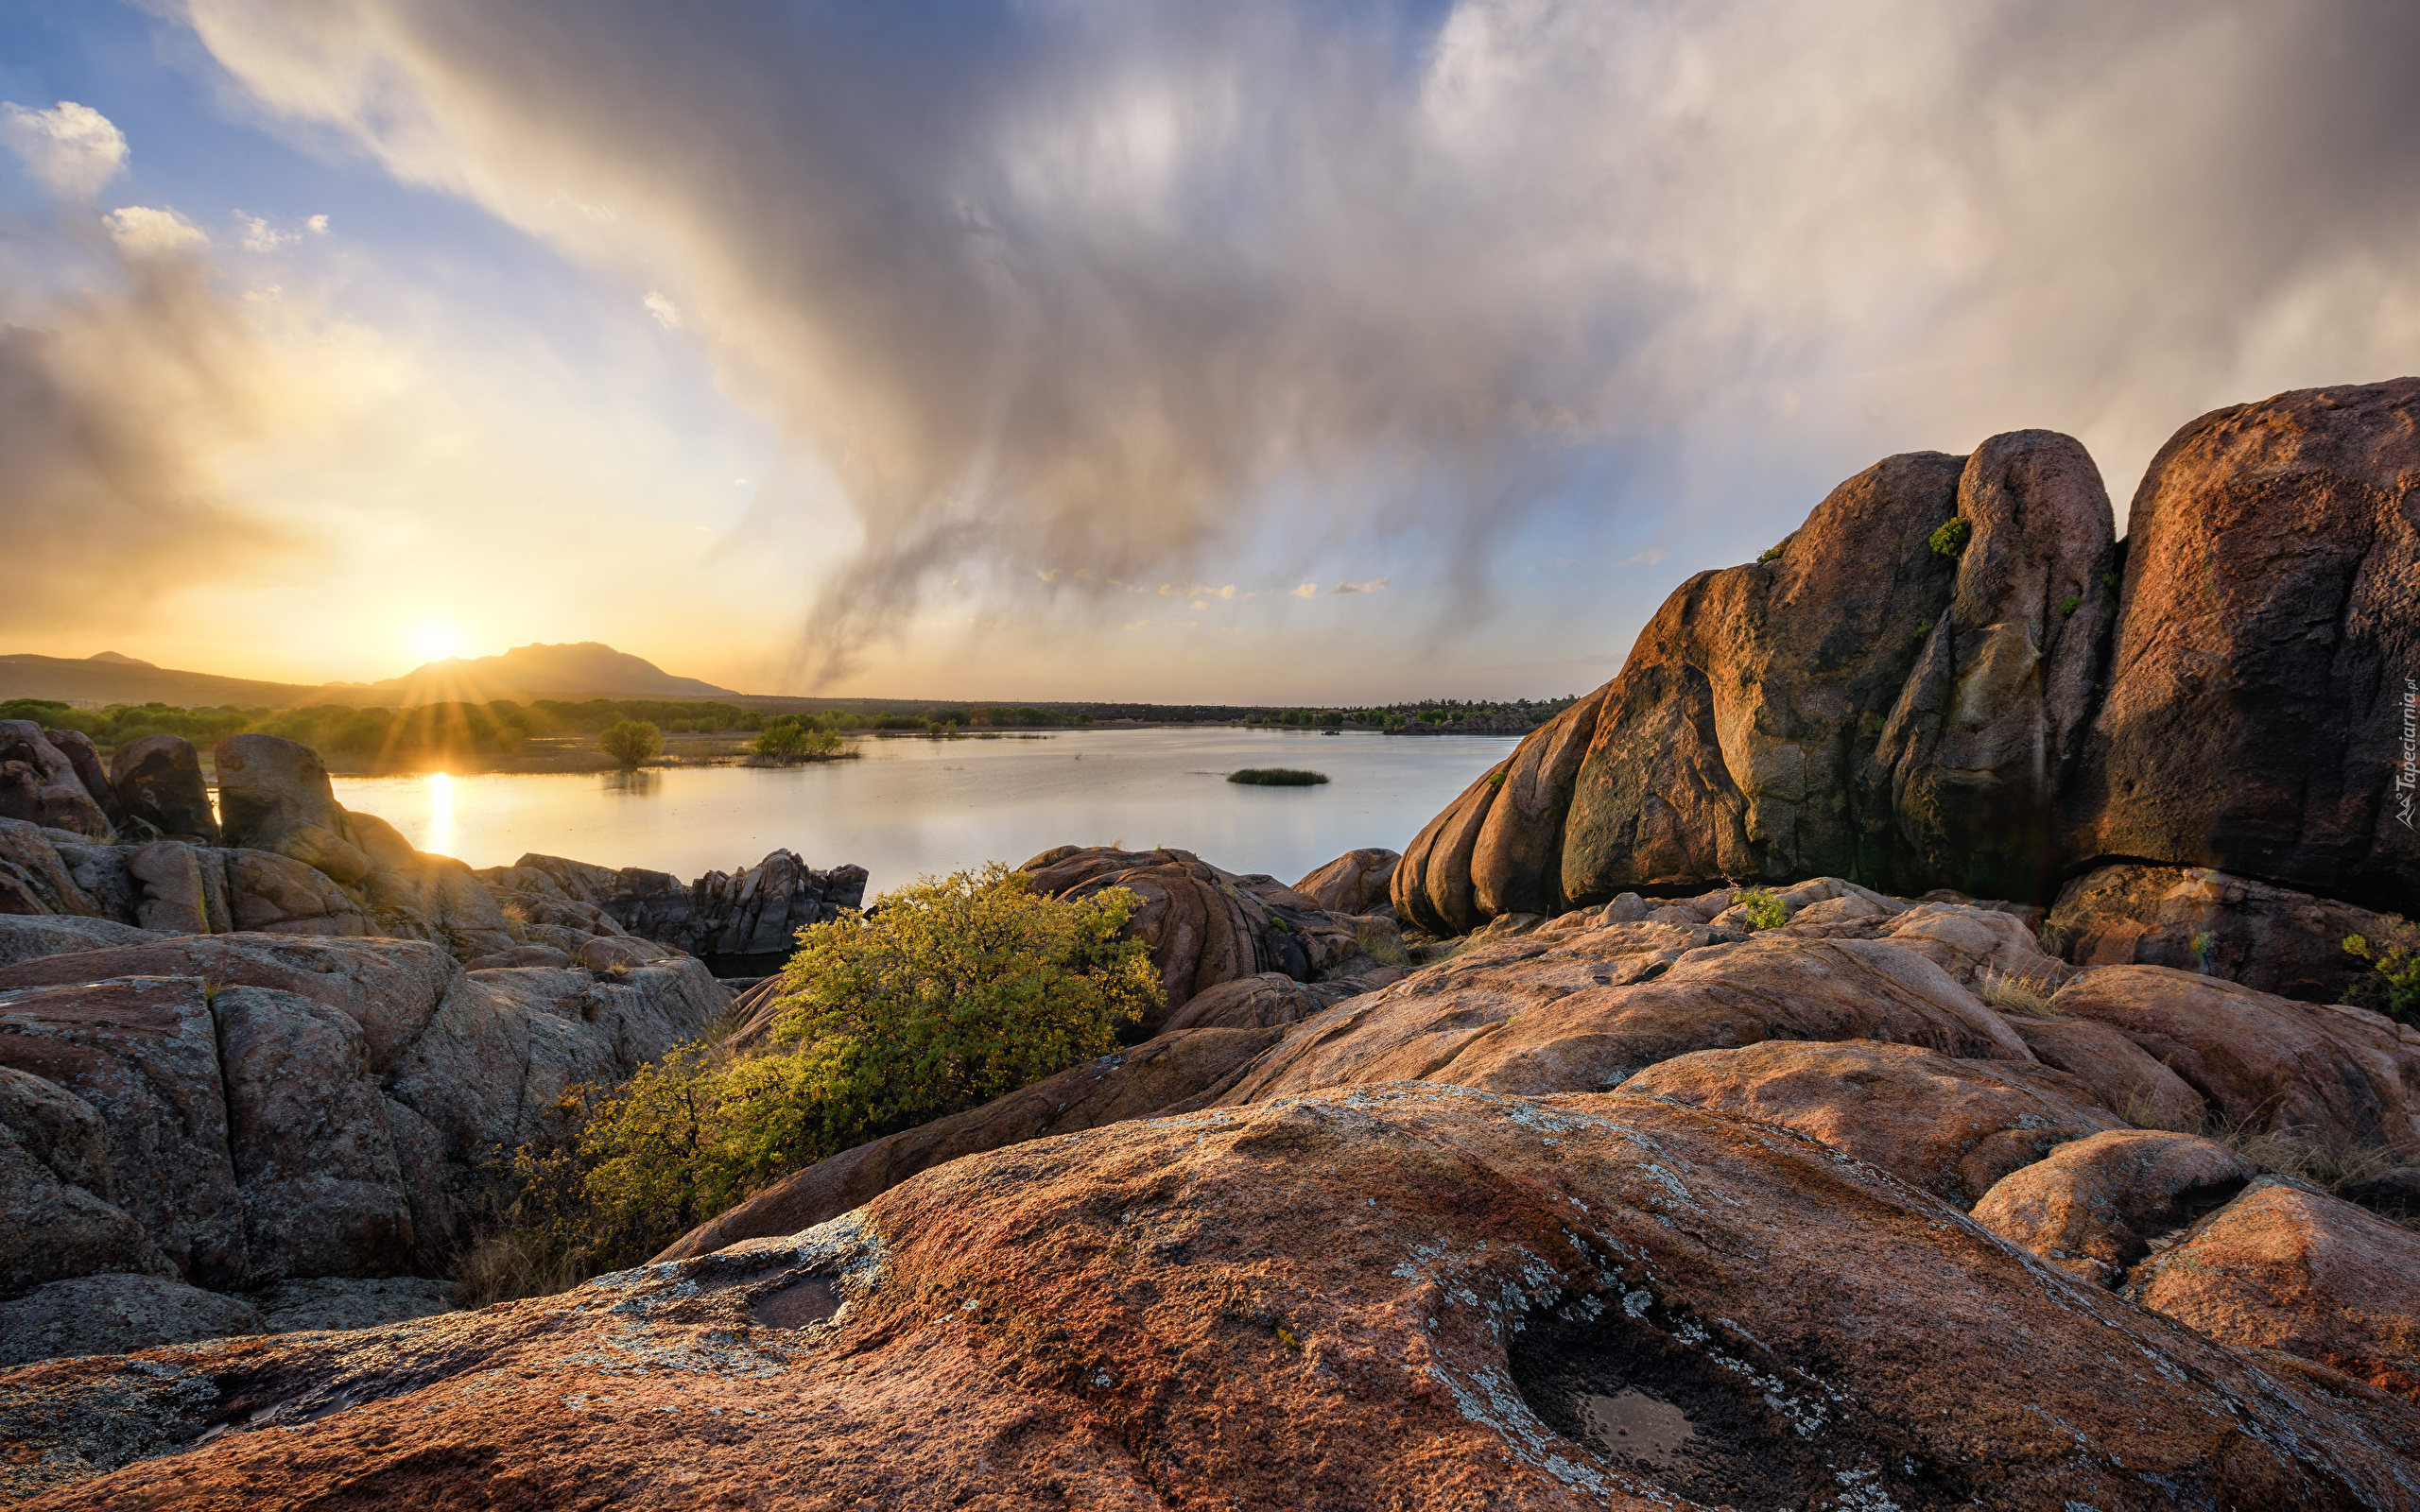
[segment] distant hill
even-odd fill
[[[430,702],[524,699],[530,696],[735,697],[735,692],[698,679],[668,675],[653,663],[598,642],[556,644],[535,644],[510,649],[502,655],[472,659],[451,659],[425,664],[400,678],[369,684],[334,684],[320,691],[327,696],[319,701],[402,707]]]
[[[736,697],[731,690],[666,673],[644,659],[597,643],[522,645],[499,656],[430,662],[400,678],[367,683],[289,684],[164,668],[110,651],[86,660],[22,654],[0,656],[0,698],[47,698],[90,705],[159,702],[179,706],[290,707],[335,703],[362,707],[407,707],[428,702],[609,696],[672,698]]]
[[[95,662],[112,663],[144,669],[158,670],[155,663],[123,655],[112,650],[106,650],[95,654],[87,660]]]

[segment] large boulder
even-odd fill
[[[1028,860],[1023,868],[1035,891],[1049,897],[1084,898],[1111,888],[1128,888],[1141,901],[1126,926],[1128,934],[1148,943],[1161,985],[1162,1002],[1142,1020],[1142,1033],[1152,1035],[1196,993],[1220,984],[1275,970],[1302,980],[1312,974],[1309,959],[1273,922],[1270,909],[1234,876],[1184,850],[1130,852],[1109,848],[1063,848]]]
[[[1972,1210],[1976,1222],[2036,1253],[2048,1263],[2094,1284],[2114,1287],[2141,1261],[2182,1235],[2196,1221],[2227,1203],[2261,1174],[2259,1166],[2238,1152],[2199,1136],[2148,1129],[2117,1129],[2062,1143],[2040,1161],[2016,1169],[1989,1189]]]
[[[88,790],[72,759],[52,741],[40,725],[25,720],[0,720],[0,817],[85,835],[104,841],[113,838],[113,829],[98,799]]]
[[[2359,1008],[2301,1004],[2225,981],[2165,968],[2124,965],[2085,972],[2049,999],[2052,1012],[2108,1024],[2175,1073],[2208,1105],[2216,1121],[2238,1128],[2286,1131],[2336,1147],[2383,1146],[2420,1155],[2420,1035]]]
[[[214,756],[224,842],[229,846],[277,851],[299,831],[313,830],[338,834],[344,824],[344,811],[337,802],[323,760],[308,746],[268,734],[235,734],[218,742]]]
[[[2395,1399],[2317,1390],[2057,1276],[1893,1177],[1782,1129],[1623,1094],[1531,1100],[1418,1085],[1121,1125],[947,1162],[816,1229],[601,1279],[564,1296],[393,1325],[374,1338],[305,1334],[202,1344],[155,1357],[54,1361],[0,1377],[0,1438],[25,1446],[21,1485],[53,1509],[517,1500],[527,1504],[1462,1507],[2330,1507],[2405,1505],[2420,1414]]]
[[[2219,868],[2409,915],[2420,909],[2420,832],[2413,827],[2412,712],[2420,696],[2420,377],[2364,386],[2308,389],[2214,411],[2184,426],[2154,458],[2132,505],[2121,613],[2103,701],[2088,735],[2068,804],[2063,858],[2072,869],[2107,858]]]
[[[2420,1401],[2420,1234],[2286,1178],[2264,1176],[2204,1222],[2184,1242],[2164,1250],[2140,1266],[2126,1289],[2130,1299],[2236,1349],[2273,1350],[2318,1364],[2371,1387]]]
[[[2201,1095],[2174,1071],[2116,1027],[2091,1019],[2052,1017],[2046,1010],[2038,1015],[2010,1011],[2003,1013],[2010,1026],[2042,1063],[2075,1075],[2088,1087],[2098,1104],[2137,1126],[2199,1134],[2210,1121],[2211,1110]]]
[[[1666,1060],[1626,1080],[1619,1090],[1787,1126],[1873,1163],[1963,1210],[1971,1206],[2011,1172],[2033,1163],[2064,1143],[2121,1126],[2118,1119],[2093,1103],[2087,1088],[2066,1074],[2026,1062],[1954,1058],[1919,1046],[1856,1040],[1817,1043],[1770,1040],[1737,1049],[1702,1051]]]
[[[2359,935],[2376,945],[2393,936],[2406,922],[2400,915],[2383,914],[2246,878],[2195,867],[2156,867],[2126,863],[2098,868],[2066,883],[2047,919],[2048,931],[2066,958],[2081,968],[2132,964],[2160,966],[2221,976],[2265,992],[2309,1002],[2334,1003],[2369,971],[2369,964],[2342,949],[2346,937]]]
[[[1363,915],[1388,903],[1392,874],[1401,858],[1397,852],[1381,848],[1364,848],[1349,851],[1309,872],[1291,888],[1320,909],[1339,914]]]
[[[160,933],[105,919],[43,915],[12,915],[0,912],[0,968],[45,956],[143,942],[162,937]]]
[[[125,814],[150,825],[165,836],[216,844],[222,831],[210,801],[198,752],[186,738],[165,732],[143,736],[114,748],[109,765],[109,783]]]
[[[127,815],[112,790],[107,767],[91,737],[81,731],[44,728],[41,733],[66,759],[82,791],[104,815],[112,833],[126,826]]]
[[[55,1280],[100,1272],[124,1272],[171,1278],[177,1271],[132,1216],[114,1204],[110,1143],[98,1112],[91,1104],[44,1078],[0,1065],[0,1297],[11,1297]]]
[[[1828,873],[1907,893],[1940,887],[2031,902],[2050,890],[2058,789],[2091,713],[2094,678],[2112,613],[2113,515],[2096,469],[2078,442],[2052,432],[1994,436],[1965,459],[1928,452],[1891,457],[1839,487],[1767,560],[1692,577],[1645,627],[1617,679],[1526,737],[1511,760],[1475,783],[1408,847],[1392,891],[1399,914],[1429,930],[1459,934],[1512,912],[1552,915],[1635,889],[1670,893],[1735,877],[1781,882]]]

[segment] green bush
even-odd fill
[[[1756,561],[1761,564],[1773,560],[1782,556],[1787,542],[1785,541],[1769,548],[1757,557]]]
[[[1305,786],[1327,783],[1330,780],[1325,774],[1312,771],[1282,768],[1241,769],[1228,775],[1226,782],[1250,785],[1273,785]]]
[[[1971,524],[1964,516],[1954,516],[1932,533],[1928,541],[1929,549],[1941,557],[1954,558],[1962,555],[1967,544],[1972,531]]]
[[[628,768],[633,768],[645,762],[662,754],[664,747],[661,731],[654,723],[626,719],[606,729],[598,737],[599,748]]]
[[[1139,899],[1120,888],[1072,901],[1033,894],[1025,876],[994,864],[887,894],[872,917],[855,912],[801,931],[776,999],[783,1012],[765,1053],[737,1058],[708,1040],[683,1045],[614,1090],[576,1089],[555,1107],[550,1136],[516,1151],[510,1162],[510,1196],[491,1232],[464,1259],[488,1300],[565,1286],[589,1274],[635,1263],[784,1175],[870,1140],[972,1108],[1114,1049],[1118,1026],[1139,1020],[1161,997],[1145,943],[1120,935]]]
[[[1780,927],[1787,921],[1786,904],[1769,891],[1759,886],[1735,890],[1731,896],[1733,905],[1745,905],[1748,929],[1751,933]]]
[[[751,746],[757,755],[783,761],[796,761],[827,757],[838,754],[846,744],[836,731],[807,725],[797,715],[786,715],[768,723]]]
[[[2420,926],[2403,925],[2389,938],[2375,946],[2360,935],[2348,936],[2342,944],[2344,952],[2372,963],[2372,971],[2353,983],[2342,998],[2345,1004],[2372,1008],[2399,1021],[2420,1022]]]
[[[2081,595],[2070,594],[2062,598],[2057,606],[2059,613],[2064,617],[2071,616],[2081,605]]]

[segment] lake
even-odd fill
[[[736,870],[786,847],[818,868],[852,862],[870,871],[868,897],[916,879],[999,860],[1012,866],[1054,845],[1123,843],[1127,848],[1178,847],[1236,872],[1270,872],[1287,882],[1358,846],[1403,849],[1423,825],[1516,744],[1512,737],[1412,737],[1199,727],[1049,733],[1046,738],[854,740],[861,758],[786,768],[690,767],[631,773],[335,778],[339,802],[393,822],[418,848],[485,867],[510,864],[529,850],[613,867],[645,866],[689,879],[710,869]],[[1312,788],[1254,787],[1224,782],[1226,772],[1246,766],[1307,766],[1333,779]]]

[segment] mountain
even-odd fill
[[[158,670],[156,663],[126,656],[112,650],[106,650],[86,659],[90,661],[152,670]]]
[[[110,651],[83,660],[23,654],[0,656],[0,700],[28,696],[88,704],[163,702],[179,706],[290,707],[335,703],[362,707],[405,707],[432,702],[600,696],[678,698],[735,697],[736,693],[700,680],[674,676],[640,657],[593,643],[522,645],[498,656],[432,662],[398,678],[369,683],[289,684],[164,668]]]
[[[438,701],[481,701],[529,696],[717,697],[738,696],[734,690],[666,673],[653,663],[598,642],[537,644],[513,648],[501,655],[471,659],[452,659],[427,663],[402,677],[370,684],[330,684],[326,701],[398,707]]]

